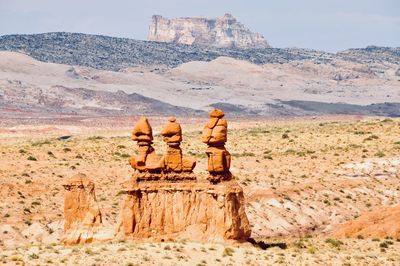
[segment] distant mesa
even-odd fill
[[[236,48],[266,48],[271,47],[261,34],[252,32],[239,22],[230,14],[226,14],[221,18],[189,17],[169,19],[159,15],[154,15],[152,18],[152,22],[149,28],[148,41],[166,42],[171,43],[193,45],[213,47]]]

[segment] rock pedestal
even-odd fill
[[[250,235],[251,229],[245,212],[243,191],[236,181],[233,180],[216,184],[212,184],[208,182],[194,181],[173,182],[163,181],[128,183],[124,189],[125,197],[122,205],[116,233],[119,238],[162,240],[177,239],[187,239],[193,241],[202,241],[247,240]]]

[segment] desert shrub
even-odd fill
[[[325,243],[327,243],[334,247],[340,247],[343,243],[342,241],[335,239],[329,238],[325,240]]]
[[[264,159],[273,160],[273,159],[272,155],[266,155],[263,157]]]
[[[233,248],[227,247],[226,247],[223,252],[223,257],[229,256],[233,256],[234,250]]]
[[[93,255],[94,253],[90,248],[86,248],[85,251],[85,253],[89,255]]]
[[[372,135],[363,140],[366,141],[370,141],[375,139],[379,139],[379,137],[375,135]]]
[[[232,153],[232,156],[235,157],[254,157],[255,155],[255,154],[251,152],[245,152],[247,151],[240,153]]]
[[[34,142],[30,145],[33,146],[35,146],[33,147],[37,146],[39,147],[43,145],[50,144],[52,143],[48,140],[43,140],[45,141],[40,141]]]
[[[29,259],[39,259],[39,256],[37,254],[33,253],[29,255]]]
[[[95,140],[99,140],[104,138],[105,137],[97,136],[93,136],[86,139],[89,140],[93,140],[91,141]]]
[[[380,157],[380,158],[386,156],[384,155],[386,154],[381,151],[377,151],[379,152],[375,153],[375,156]]]
[[[28,159],[27,160],[33,161],[37,161],[37,160],[34,156],[30,156],[26,158]]]

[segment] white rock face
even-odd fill
[[[168,19],[158,15],[154,15],[152,18],[152,22],[149,28],[148,41],[168,42],[191,45],[196,45],[220,47],[255,48],[259,48],[270,47],[267,42],[261,34],[252,32],[239,22],[230,14],[226,14],[221,18],[211,18],[197,17]]]

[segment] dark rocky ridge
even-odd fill
[[[143,41],[130,39],[75,33],[56,32],[50,33],[27,35],[6,35],[0,37],[0,50],[19,52],[24,53],[40,61],[91,67],[98,69],[118,71],[123,68],[134,66],[161,65],[172,67],[191,61],[209,61],[221,56],[226,56],[251,62],[256,64],[275,63],[284,63],[295,60],[308,60],[319,63],[327,63],[335,59],[340,59],[364,63],[379,62],[387,62],[400,64],[400,48],[377,47],[373,46],[360,49],[350,49],[336,54],[306,49],[292,48],[275,48],[241,49],[209,48],[196,46],[167,43]]]

